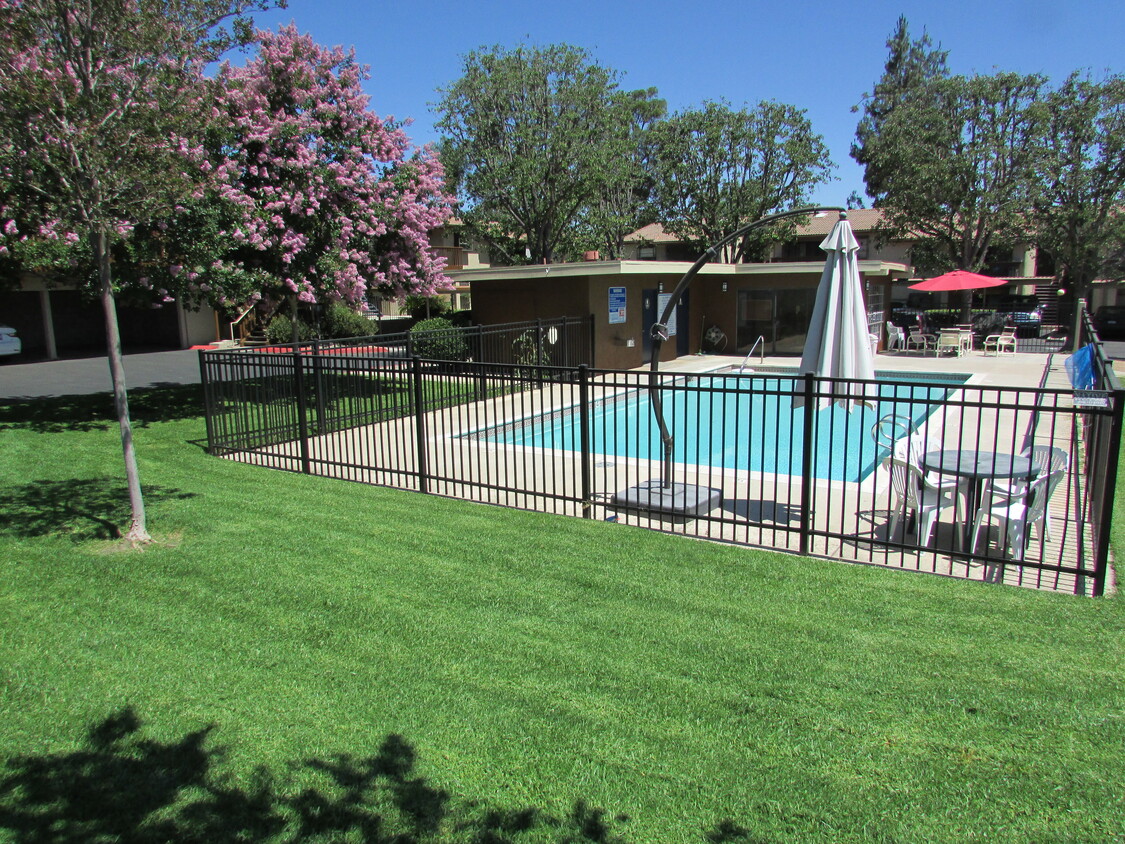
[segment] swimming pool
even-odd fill
[[[805,408],[791,406],[795,385],[801,389],[794,374],[757,374],[736,375],[705,374],[678,379],[661,391],[665,420],[674,437],[673,459],[676,463],[764,473],[801,474],[804,445]],[[822,409],[813,409],[816,445],[813,456],[813,474],[822,479],[858,481],[868,476],[887,453],[876,446],[869,432],[880,417],[892,413],[910,418],[920,425],[954,389],[968,381],[968,374],[928,374],[879,372],[879,399],[874,410],[861,406],[850,412],[834,404]],[[660,459],[663,452],[648,390],[632,390],[592,404],[590,412],[591,450],[602,459]],[[557,412],[478,432],[474,436],[494,443],[571,451],[580,451],[580,413],[575,406]]]

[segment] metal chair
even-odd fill
[[[936,349],[937,338],[931,334],[927,334],[918,329],[911,329],[907,337],[907,348],[921,349],[923,353],[931,349]]]
[[[963,354],[964,348],[960,331],[953,329],[944,329],[939,332],[934,353],[939,354],[950,351],[954,354],[959,357]]]
[[[1014,327],[1010,328],[1006,328],[999,334],[990,335],[986,337],[982,345],[982,353],[987,355],[990,349],[998,356],[1001,354],[1015,354],[1017,350],[1016,331]]]

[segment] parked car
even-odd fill
[[[1010,295],[1000,299],[996,307],[997,313],[1003,315],[1009,323],[1015,327],[1017,336],[1026,337],[1039,337],[1042,321],[1042,308],[1036,297],[1032,295]]]
[[[1125,306],[1101,306],[1097,308],[1093,316],[1093,322],[1099,338],[1103,340],[1125,338]]]
[[[6,356],[17,355],[22,352],[22,343],[14,328],[6,325],[0,324],[0,356]]]

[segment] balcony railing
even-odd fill
[[[445,269],[451,270],[456,269],[460,269],[466,266],[468,261],[468,249],[458,246],[431,246],[431,250],[436,256],[445,258],[447,262]]]

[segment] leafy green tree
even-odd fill
[[[910,39],[907,19],[900,15],[895,30],[886,43],[889,52],[883,75],[875,85],[871,94],[864,97],[863,114],[857,127],[856,138],[851,147],[851,156],[865,168],[865,181],[869,193],[874,196],[883,190],[884,177],[880,168],[883,157],[877,147],[883,138],[882,127],[898,105],[924,90],[935,81],[949,77],[949,72],[946,63],[948,52],[935,48],[925,30],[919,39]]]
[[[25,0],[0,4],[0,85],[4,98],[0,126],[0,248],[21,251],[30,239],[87,245],[95,271],[87,287],[100,298],[105,317],[108,354],[124,455],[132,519],[126,538],[135,542],[149,541],[132,434],[116,313],[117,286],[111,269],[111,250],[138,226],[159,218],[196,190],[202,178],[196,136],[209,119],[201,71],[231,46],[248,40],[250,28],[245,12],[265,5],[257,0]]]
[[[921,271],[933,273],[956,268],[977,272],[983,268],[991,249],[1007,248],[1029,240],[1031,223],[1029,212],[1036,196],[1040,141],[1044,126],[1043,78],[999,73],[986,76],[957,76],[936,80],[901,102],[883,121],[869,168],[878,173],[878,181],[867,189],[883,212],[884,225],[892,234],[913,236],[912,261]]]
[[[461,217],[472,236],[488,245],[494,260],[510,264],[547,262],[577,249],[574,226],[590,199],[600,195],[604,174],[614,167],[615,139],[621,136],[621,111],[616,72],[598,64],[581,48],[562,44],[543,47],[520,46],[511,51],[498,46],[471,52],[464,60],[463,76],[440,92],[437,126],[443,135],[439,148],[448,173],[458,185],[465,206]]]
[[[663,227],[701,251],[744,225],[770,213],[791,209],[807,202],[814,187],[829,180],[834,166],[821,136],[815,133],[803,110],[776,102],[762,102],[754,109],[732,109],[727,103],[707,102],[703,108],[685,110],[651,127],[650,171],[653,179],[653,206]],[[770,227],[724,249],[722,259],[731,262],[761,254],[768,243],[788,237],[793,225]]]
[[[667,107],[664,100],[658,98],[656,88],[617,93],[614,104],[619,113],[606,140],[612,147],[606,164],[599,174],[599,184],[582,211],[579,222],[579,239],[591,248],[600,250],[605,259],[618,259],[623,255],[625,236],[655,219],[651,205],[652,180],[648,167],[650,151],[649,128],[665,115]]]
[[[1047,97],[1049,123],[1043,139],[1044,154],[1041,165],[1042,189],[1034,210],[1035,242],[1055,259],[1056,273],[1081,296],[1086,296],[1091,282],[1101,277],[1125,278],[1125,268],[1119,260],[1125,249],[1125,110],[1125,77],[1114,75],[1097,82],[1076,72]]]

